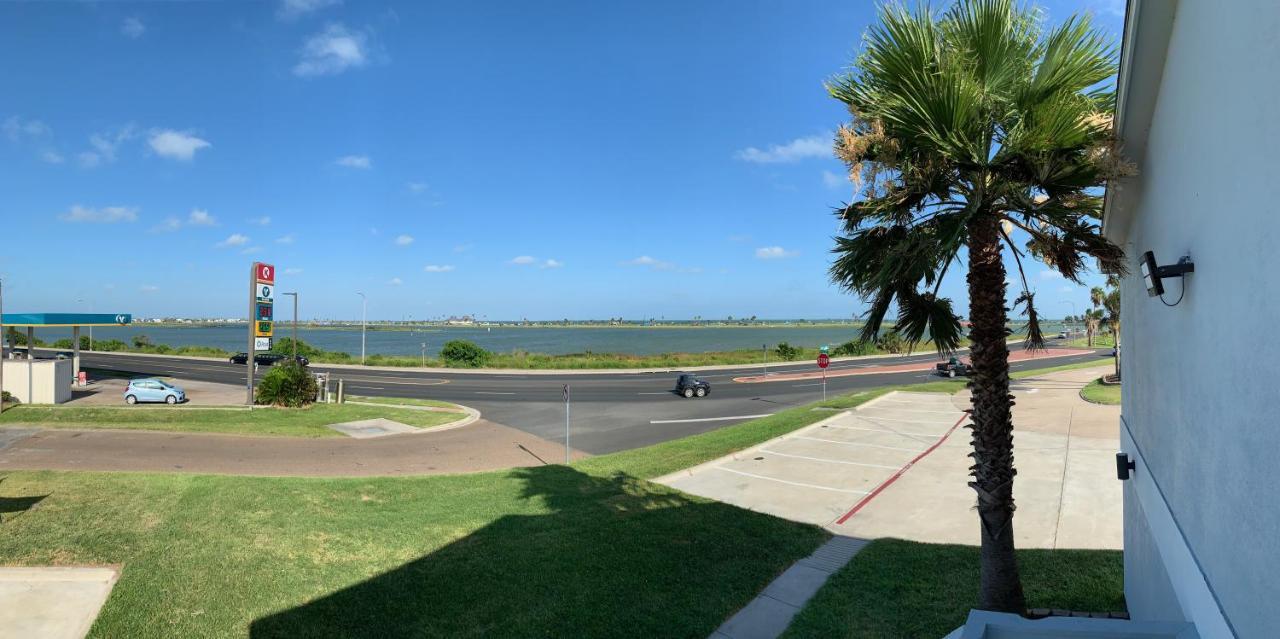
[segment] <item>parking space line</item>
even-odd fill
[[[898,467],[892,466],[848,461],[814,457],[784,453],[766,449],[761,449],[760,452],[778,456],[823,462],[883,469],[896,470]]]
[[[833,428],[871,432],[886,433],[912,437],[919,437],[931,439],[937,437],[937,434],[916,433],[900,431],[896,431],[891,429],[882,429],[868,428],[849,426],[844,426],[833,424],[829,424],[825,427]]]
[[[716,469],[736,474],[764,480],[802,487],[846,493],[867,495],[867,491],[863,491],[850,489],[843,489],[799,482],[795,482],[756,474],[723,467],[724,466],[713,466]]]
[[[891,485],[917,463],[935,450],[963,423],[971,416],[965,414],[951,426],[949,430],[939,438],[936,442],[909,461],[896,472],[874,489],[868,493],[848,511],[833,523],[841,525],[858,512],[873,499]]]
[[[801,439],[821,442],[879,448],[893,450],[897,450],[909,452],[918,452],[918,448],[911,448],[897,447],[863,443],[834,440],[804,436],[796,436],[795,439]]]

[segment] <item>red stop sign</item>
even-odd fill
[[[821,368],[826,369],[829,365],[830,359],[827,353],[823,353],[818,355],[817,361],[817,365]]]

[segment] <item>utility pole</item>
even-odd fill
[[[426,368],[425,367],[425,354],[426,346],[427,346],[426,342],[422,342],[421,346],[422,360],[422,367]]]
[[[298,321],[298,292],[286,292],[282,295],[293,296],[293,305],[292,348],[293,360],[296,364],[298,356],[298,337],[297,333]]]
[[[762,344],[762,362],[764,369],[764,375],[768,375],[767,364],[767,344]]]
[[[367,302],[367,296],[362,292],[356,292],[362,299],[362,318],[361,349],[361,364],[365,364],[366,332]]]
[[[570,388],[568,384],[563,385],[563,396],[565,404],[565,463],[567,466],[570,462]]]

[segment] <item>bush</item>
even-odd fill
[[[287,361],[273,367],[260,381],[256,391],[255,403],[289,407],[301,407],[314,402],[318,391],[318,386],[312,373],[305,367],[295,362]]]
[[[485,365],[489,360],[492,354],[474,343],[466,340],[452,340],[444,344],[441,353],[441,357],[444,361],[446,366],[453,367],[464,367],[475,368]]]
[[[906,347],[906,342],[897,331],[890,331],[879,337],[876,342],[876,346],[881,350],[893,354],[900,354]]]
[[[20,403],[12,394],[7,391],[3,391],[3,402],[7,404],[16,404]]]
[[[872,354],[875,350],[874,344],[863,340],[852,340],[835,347],[830,353],[834,356],[855,356]]]
[[[73,341],[69,338],[63,338],[58,340],[57,340],[51,344],[52,348],[59,349],[73,349],[74,345]]]
[[[785,361],[791,361],[797,358],[800,352],[800,349],[791,346],[786,342],[781,342],[776,346],[775,350],[778,356]]]
[[[293,354],[293,338],[289,337],[282,337],[275,340],[269,352],[290,356]],[[315,359],[324,352],[300,339],[297,342],[297,355],[311,359]]]
[[[132,343],[135,349],[142,349],[153,345],[150,339],[145,334],[140,334],[132,337]]]
[[[98,340],[94,342],[95,350],[108,352],[121,351],[128,351],[128,345],[121,341],[116,339],[109,339],[107,340]]]

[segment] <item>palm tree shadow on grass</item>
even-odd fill
[[[283,637],[523,637],[527,636],[656,637],[705,637],[791,563],[809,553],[825,537],[820,530],[715,502],[693,499],[681,493],[620,474],[608,477],[585,474],[565,466],[544,466],[512,472],[524,482],[522,498],[540,500],[548,512],[534,515],[505,515],[469,535],[395,569],[304,604],[255,620],[249,632],[256,639]]]

